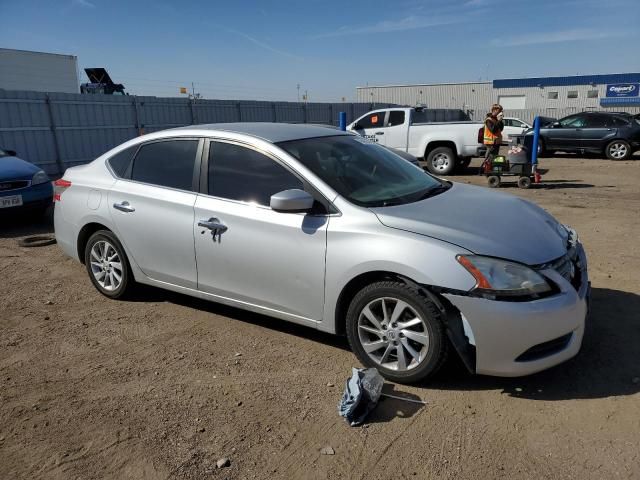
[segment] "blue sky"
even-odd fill
[[[0,47],[78,55],[79,67],[105,66],[115,81],[124,83],[129,93],[179,97],[178,88],[195,82],[195,89],[206,98],[297,100],[297,83],[312,101],[354,100],[356,86],[366,85],[468,81],[515,77],[634,72],[640,71],[640,0],[381,0],[233,1],[113,0],[0,0]]]

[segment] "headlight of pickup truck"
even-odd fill
[[[545,278],[532,269],[524,265],[494,258],[475,255],[457,255],[457,261],[476,279],[476,285],[472,291],[489,296],[502,296],[517,297],[536,296],[553,290]]]

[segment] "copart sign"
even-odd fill
[[[611,84],[607,85],[606,96],[609,97],[638,97],[640,89],[639,90],[640,83],[628,83],[626,84]]]

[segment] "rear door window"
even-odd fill
[[[150,143],[141,146],[135,158],[132,170],[131,179],[136,181],[183,190],[192,191],[193,187],[194,168],[198,144],[198,140],[186,139],[177,139]]]
[[[388,124],[389,127],[396,126],[404,124],[405,120],[405,111],[399,110],[397,111],[390,111],[389,113]]]
[[[235,144],[213,141],[210,143],[208,169],[208,193],[213,196],[221,198],[268,206],[270,205],[270,199],[273,194],[290,189],[304,189],[303,182],[295,175],[286,168],[271,158],[257,151]]]
[[[585,128],[604,128],[612,126],[612,117],[604,115],[597,114],[587,115]]]

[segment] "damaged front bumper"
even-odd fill
[[[569,279],[556,270],[551,268],[540,271],[559,287],[559,293],[545,298],[524,302],[500,301],[477,297],[445,293],[444,297],[461,312],[465,334],[470,344],[475,347],[475,373],[497,376],[521,376],[531,374],[552,367],[575,356],[580,349],[584,332],[585,322],[589,307],[590,287],[584,250],[579,245],[576,274],[581,277]]]

